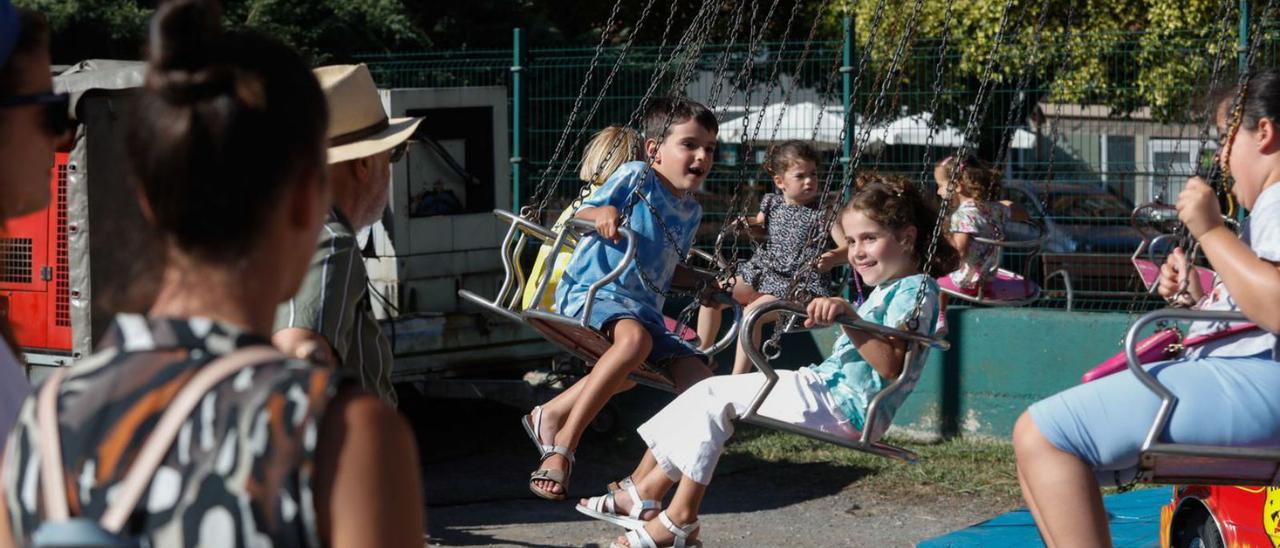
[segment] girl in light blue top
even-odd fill
[[[1238,310],[1261,329],[1226,337],[1180,359],[1145,366],[1178,399],[1160,440],[1173,443],[1241,447],[1274,447],[1280,444],[1280,368],[1276,353],[1280,314],[1280,72],[1268,70],[1252,76],[1237,113],[1230,108],[1234,91],[1217,103],[1219,134],[1225,137],[1219,157],[1224,171],[1234,178],[1233,195],[1250,212],[1238,237],[1224,226],[1215,191],[1200,177],[1191,177],[1177,202],[1178,215],[1218,275],[1212,288],[1203,288],[1181,249],[1171,254],[1162,269],[1158,290],[1165,298],[1207,310]],[[1110,546],[1108,522],[1098,485],[1129,481],[1136,475],[1140,451],[1161,401],[1131,373],[1126,371],[1064,391],[1032,405],[1015,425],[1013,437],[1023,495],[1046,543],[1051,546]],[[1228,328],[1218,322],[1199,322],[1190,329],[1193,336]]]
[[[690,388],[637,430],[649,448],[625,489],[579,502],[579,512],[634,530],[616,541],[614,546],[696,546],[699,506],[725,444],[734,431],[734,422],[745,410],[766,379],[761,373],[708,378]],[[932,335],[937,311],[938,288],[933,278],[955,269],[959,256],[949,244],[940,240],[936,253],[926,265],[925,256],[937,214],[908,180],[874,175],[859,176],[858,189],[838,218],[848,243],[848,260],[866,283],[877,287],[858,309],[842,298],[816,298],[808,304],[806,326],[830,325],[843,315],[904,329],[914,317],[918,333]],[[821,364],[794,371],[778,370],[779,380],[759,409],[761,415],[811,429],[854,438],[863,426],[867,404],[883,387],[902,373],[907,342],[843,327],[830,358]],[[670,506],[661,513],[659,503],[673,487],[677,487]],[[919,315],[914,314],[920,292],[925,292]],[[881,404],[894,409],[901,400]]]

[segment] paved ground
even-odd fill
[[[957,494],[932,492],[886,493],[859,487],[867,471],[858,467],[817,464],[775,466],[741,454],[725,458],[704,502],[702,539],[709,546],[904,546],[976,523],[1012,508],[1006,502],[994,503]],[[426,464],[425,478],[431,546],[607,546],[622,530],[576,513],[571,503],[543,501],[527,492],[526,477],[536,466],[535,452],[518,423],[519,409],[475,401],[448,401],[404,409],[413,414]],[[622,400],[636,412],[623,415],[612,434],[589,434],[580,452],[570,491],[574,498],[600,494],[608,481],[627,474],[642,448],[632,429],[651,403]]]

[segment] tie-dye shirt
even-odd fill
[[[617,279],[602,287],[597,293],[597,298],[610,299],[634,310],[643,317],[661,314],[664,297],[645,287],[641,274],[659,289],[668,289],[677,264],[688,254],[701,219],[701,207],[689,192],[682,197],[669,192],[646,162],[636,161],[624,164],[597,190],[583,202],[583,207],[614,206],[625,216],[633,193],[638,191],[643,200],[636,198],[625,225],[635,232],[637,238],[635,259]],[[562,313],[573,316],[581,314],[588,286],[603,277],[621,263],[626,245],[625,237],[616,244],[597,237],[587,237],[578,245],[566,268],[556,294],[557,307]],[[644,201],[654,206],[661,218],[655,217]],[[667,231],[679,247],[673,250]]]
[[[850,420],[853,429],[862,430],[865,423],[867,407],[887,383],[866,360],[843,331],[836,341],[829,357],[821,363],[810,367],[826,384],[839,407]],[[938,284],[922,273],[877,286],[857,310],[858,317],[866,321],[904,330],[915,308],[918,292],[925,291],[917,332],[932,337],[938,312]],[[906,386],[891,402],[888,398],[880,403],[878,412],[893,414],[915,386]]]
[[[320,546],[314,501],[315,455],[320,419],[344,378],[331,370],[292,360],[258,364],[236,373],[207,392],[183,425],[122,533],[142,538],[152,546]],[[71,515],[99,520],[105,511],[114,485],[120,482],[173,397],[201,366],[244,346],[270,344],[264,339],[204,318],[169,319],[123,314],[115,318],[99,351],[71,366],[59,389],[58,420]],[[39,432],[34,396],[27,398],[4,453],[3,485],[15,544],[25,547],[41,521]]]

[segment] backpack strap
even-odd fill
[[[112,533],[119,533],[149,485],[156,470],[169,450],[182,425],[206,394],[221,381],[240,370],[269,361],[284,360],[288,358],[274,348],[263,345],[241,349],[202,366],[174,397],[139,451],[126,475],[116,486],[117,493],[100,520],[102,527]],[[46,511],[46,519],[56,521],[69,518],[56,415],[57,391],[64,370],[60,369],[46,383],[41,391],[38,410],[42,445],[41,475]]]

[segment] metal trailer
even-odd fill
[[[502,87],[464,88],[382,90],[383,103],[392,116],[425,116],[405,159],[392,167],[391,201],[382,221],[360,234],[376,310],[395,351],[394,382],[410,384],[428,396],[487,397],[523,406],[542,396],[522,378],[529,370],[549,365],[561,352],[525,326],[496,320],[459,305],[457,289],[493,292],[503,276],[497,250],[502,234],[489,211],[510,202],[506,90]],[[0,241],[0,311],[7,311],[36,379],[91,352],[117,312],[145,312],[155,297],[162,266],[161,243],[143,217],[125,163],[126,130],[146,65],[139,62],[94,60],[77,64],[55,78],[55,90],[72,93],[71,116],[77,123],[72,147],[60,153],[50,181],[54,197],[48,209],[16,221]]]

